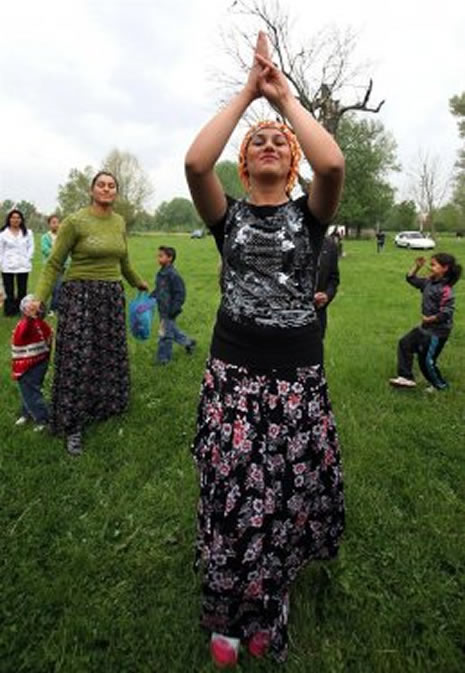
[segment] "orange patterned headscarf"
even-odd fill
[[[252,137],[261,129],[266,128],[271,128],[279,130],[285,137],[289,145],[291,154],[291,163],[285,189],[286,193],[290,194],[295,185],[298,174],[298,169],[301,157],[301,150],[294,132],[285,124],[280,122],[269,120],[265,120],[259,122],[249,129],[244,138],[241,144],[239,155],[239,164],[238,168],[240,180],[247,192],[250,188],[250,179],[246,161],[247,150]]]

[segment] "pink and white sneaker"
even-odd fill
[[[254,657],[260,658],[265,656],[269,649],[270,643],[270,636],[268,631],[258,631],[251,637],[248,643],[248,650],[250,654]]]
[[[210,652],[214,663],[220,668],[234,667],[237,664],[240,640],[236,638],[232,638],[218,633],[212,633],[210,644]]]

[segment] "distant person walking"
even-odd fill
[[[385,244],[385,240],[386,236],[384,232],[380,230],[376,233],[377,251],[378,253],[382,252],[383,249]]]
[[[449,337],[453,326],[453,316],[455,308],[455,300],[454,293],[452,288],[461,276],[462,268],[456,261],[454,256],[444,253],[438,253],[431,257],[431,271],[428,277],[418,277],[417,273],[424,265],[426,261],[424,257],[417,258],[414,265],[409,271],[406,277],[407,282],[422,292],[422,320],[421,325],[416,327],[401,338],[398,344],[397,363],[397,369],[398,377],[390,379],[390,384],[396,387],[409,388],[414,388],[416,384],[413,373],[413,362],[414,354],[418,354],[418,361],[421,371],[426,379],[431,385],[431,390],[437,389],[442,390],[448,388],[448,384],[438,369],[437,360]]]
[[[121,216],[113,212],[112,207],[118,192],[118,182],[108,171],[100,171],[93,179],[91,185],[92,204],[67,217],[61,224],[50,256],[40,275],[31,312],[38,311],[42,302],[46,302],[69,254],[71,260],[61,291],[55,354],[55,363],[50,420],[52,431],[66,434],[67,451],[73,456],[82,453],[82,433],[85,426],[92,421],[105,419],[126,409],[128,403],[130,385],[125,313],[125,300],[122,276],[133,286],[147,291],[148,286],[130,266],[125,223]]]
[[[0,232],[0,267],[2,275],[5,294],[4,309],[5,316],[14,316],[20,314],[20,303],[27,293],[28,275],[32,268],[32,259],[34,251],[34,238],[32,232],[27,229],[23,213],[17,209],[13,209],[7,215],[5,223]]]
[[[337,248],[338,258],[344,257],[344,255],[342,237],[341,233],[336,229],[330,234],[333,239],[335,243]]]
[[[338,246],[333,236],[325,236],[319,258],[318,263],[316,292],[314,296],[314,300],[320,325],[322,339],[324,339],[327,325],[327,308],[336,295],[340,279],[338,260]]]

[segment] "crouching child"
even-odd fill
[[[416,388],[413,372],[414,355],[417,354],[419,367],[424,377],[430,385],[427,389],[428,392],[447,389],[449,385],[438,368],[437,361],[452,331],[455,302],[453,287],[461,276],[462,268],[456,261],[455,257],[446,253],[438,253],[431,257],[430,272],[427,276],[419,277],[418,272],[426,263],[425,257],[418,258],[407,274],[406,281],[422,292],[422,313],[421,324],[410,331],[399,340],[397,354],[397,377],[390,379],[390,385],[401,388]]]

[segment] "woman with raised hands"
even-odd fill
[[[186,155],[186,175],[195,205],[214,236],[222,258],[221,299],[201,391],[193,453],[201,481],[198,514],[197,564],[203,573],[202,623],[211,633],[211,655],[218,666],[235,665],[241,641],[255,657],[268,651],[279,661],[286,659],[289,589],[300,568],[310,559],[329,559],[336,556],[344,527],[344,501],[338,440],[322,364],[322,343],[318,319],[313,303],[317,259],[326,228],[337,208],[343,184],[344,159],[335,141],[293,96],[285,77],[270,60],[266,35],[259,33],[253,63],[245,86],[199,133]],[[263,95],[290,125],[266,120],[249,129],[242,143],[239,158],[239,175],[247,191],[247,199],[236,201],[225,194],[213,168],[248,105]],[[311,193],[292,201],[291,193],[297,177],[301,149],[313,170]]]

